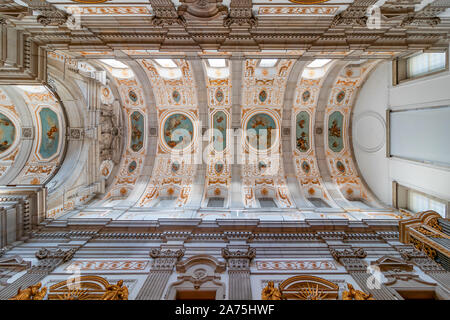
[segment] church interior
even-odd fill
[[[0,300],[450,300],[450,73],[449,68],[450,0],[0,0]]]

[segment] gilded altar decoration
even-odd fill
[[[103,296],[101,300],[128,300],[128,289],[127,287],[123,285],[123,280],[119,280],[116,285],[110,285],[106,287],[106,291]]]
[[[62,295],[58,295],[58,298],[61,300],[88,300],[88,296],[87,289],[83,289],[75,288],[67,292]]]
[[[282,295],[279,289],[274,286],[274,282],[273,281],[269,281],[267,286],[262,290],[261,296],[262,300],[282,300]]]
[[[343,300],[374,300],[374,297],[373,299],[372,294],[367,294],[359,290],[354,289],[354,288],[352,284],[347,284],[348,290],[343,292],[342,297]]]
[[[16,295],[8,300],[43,300],[47,292],[47,288],[43,286],[41,290],[42,283],[40,282],[27,288],[22,290],[19,287],[17,295]]]
[[[51,286],[48,293],[48,300],[128,300],[128,288],[123,284],[123,280],[119,280],[116,284],[111,284],[104,278],[97,276],[81,276],[65,280]]]
[[[303,300],[323,300],[326,298],[327,294],[320,290],[318,285],[317,283],[315,287],[311,287],[307,282],[307,287],[301,288],[300,287],[299,293],[295,294],[295,296],[296,296]]]

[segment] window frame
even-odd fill
[[[417,52],[394,59],[392,65],[392,80],[393,86],[401,85],[401,84],[429,77],[445,72],[449,72],[449,50],[447,49],[443,51],[429,51]],[[407,77],[408,59],[417,56],[421,54],[432,53],[442,53],[445,52],[445,67],[441,69],[430,72],[420,75],[413,77]]]
[[[448,219],[450,216],[450,201],[448,201],[438,197],[416,189],[406,186],[395,181],[393,181],[392,184],[393,188],[393,192],[392,205],[394,208],[404,210],[413,214],[417,214],[409,207],[410,192],[416,193],[426,197],[429,199],[445,204],[445,216],[442,218]],[[431,210],[430,208],[426,210]]]

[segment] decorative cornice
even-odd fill
[[[162,258],[176,258],[178,261],[184,255],[184,251],[180,249],[178,250],[163,250],[156,248],[155,248],[151,250],[149,254],[151,258],[155,259]]]
[[[60,259],[63,261],[61,262],[66,262],[70,260],[73,256],[77,250],[78,249],[72,248],[67,250],[59,249],[54,250],[50,250],[46,248],[42,248],[34,254],[39,260],[54,259]]]
[[[222,251],[222,255],[225,259],[229,260],[230,259],[247,259],[252,260],[256,255],[256,249],[254,248],[250,248],[249,247],[247,251],[241,251],[239,250],[235,251],[231,251],[227,248],[223,248]]]

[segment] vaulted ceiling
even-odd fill
[[[364,182],[353,154],[351,127],[353,107],[364,82],[381,62],[422,50],[448,50],[448,1],[314,1],[313,5],[305,1],[197,1],[142,0],[126,3],[114,0],[99,2],[59,0],[44,1],[9,1],[0,6],[2,36],[6,45],[0,68],[0,116],[8,138],[0,153],[0,184],[45,184],[51,197],[48,217],[133,219],[142,220],[158,217],[218,219],[232,217],[292,220],[306,218],[396,218],[396,213],[378,201]],[[16,52],[11,48],[11,40],[18,44]]]

